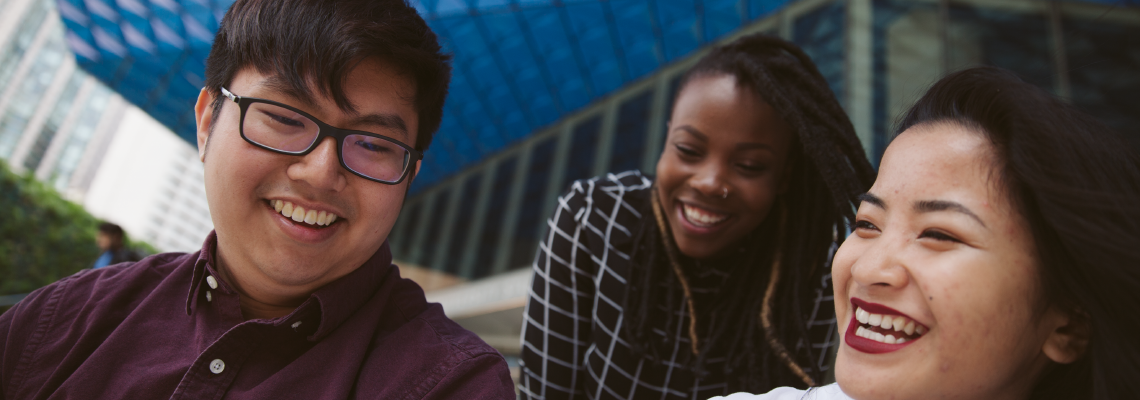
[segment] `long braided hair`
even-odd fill
[[[695,263],[679,253],[660,207],[656,186],[643,211],[643,217],[635,232],[628,288],[624,301],[625,319],[623,330],[636,354],[657,362],[666,362],[676,344],[653,333],[654,328],[672,333],[685,324],[692,347],[678,353],[679,360],[699,376],[707,374],[708,356],[713,349],[727,357],[723,372],[728,379],[729,391],[766,391],[777,385],[817,385],[824,379],[816,361],[821,355],[809,342],[805,314],[810,312],[830,247],[844,232],[846,220],[853,220],[857,196],[868,189],[876,177],[851,124],[820,72],[801,49],[785,40],[765,35],[751,35],[714,49],[681,78],[680,91],[696,77],[734,75],[738,85],[752,89],[778,112],[794,131],[796,139],[789,151],[790,187],[778,200],[766,220],[742,241],[741,254],[728,269],[728,278],[713,300],[697,311],[683,266]],[[687,302],[688,320],[666,310]]]

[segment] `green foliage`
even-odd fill
[[[0,295],[26,293],[91,266],[100,253],[95,240],[97,228],[99,221],[80,206],[65,199],[47,185],[38,181],[30,174],[20,176],[12,173],[4,162],[0,161]],[[145,243],[131,242],[131,246],[153,254],[155,249]]]

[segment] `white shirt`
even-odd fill
[[[756,395],[747,393],[736,393],[722,397],[714,397],[708,400],[853,400],[843,393],[837,384],[831,384],[826,386],[810,389],[806,391],[788,387],[783,387],[777,388],[765,394]]]

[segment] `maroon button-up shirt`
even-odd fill
[[[476,336],[445,317],[440,305],[427,303],[419,285],[400,277],[386,244],[358,269],[320,289],[288,316],[274,319],[243,320],[237,293],[217,277],[213,256],[217,237],[211,233],[201,251],[191,254],[159,254],[137,262],[84,271],[36,291],[0,317],[0,399],[372,399],[515,398],[505,359]]]

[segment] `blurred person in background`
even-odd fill
[[[506,362],[493,348],[446,317],[440,305],[427,303],[421,287],[399,275],[386,242],[421,160],[439,126],[450,75],[449,59],[422,17],[404,0],[237,0],[223,18],[206,65],[206,81],[195,106],[199,155],[204,164],[207,199],[215,231],[206,237],[201,250],[190,254],[170,253],[80,273],[37,290],[0,317],[0,398],[170,399],[504,399],[516,396]]]
[[[98,246],[103,252],[95,262],[92,268],[96,269],[124,262],[137,261],[141,259],[138,254],[126,245],[127,240],[124,230],[118,225],[108,222],[102,222],[97,226],[96,242]]]
[[[634,170],[576,182],[561,199],[538,251],[523,330],[520,391],[523,398],[706,398],[752,388],[765,391],[783,385],[802,387],[824,383],[836,336],[830,285],[829,253],[852,217],[857,197],[871,185],[874,173],[849,120],[812,60],[794,44],[775,37],[753,34],[714,49],[682,77],[654,179]]]
[[[886,149],[876,183],[861,199],[852,234],[834,256],[835,308],[844,335],[836,366],[836,384],[809,391],[781,388],[764,395],[734,394],[723,399],[739,400],[832,399],[1140,399],[1140,341],[1136,340],[1140,322],[1140,202],[1140,158],[1122,138],[1100,122],[1007,71],[989,66],[953,73],[935,84],[904,117],[898,135]]]

